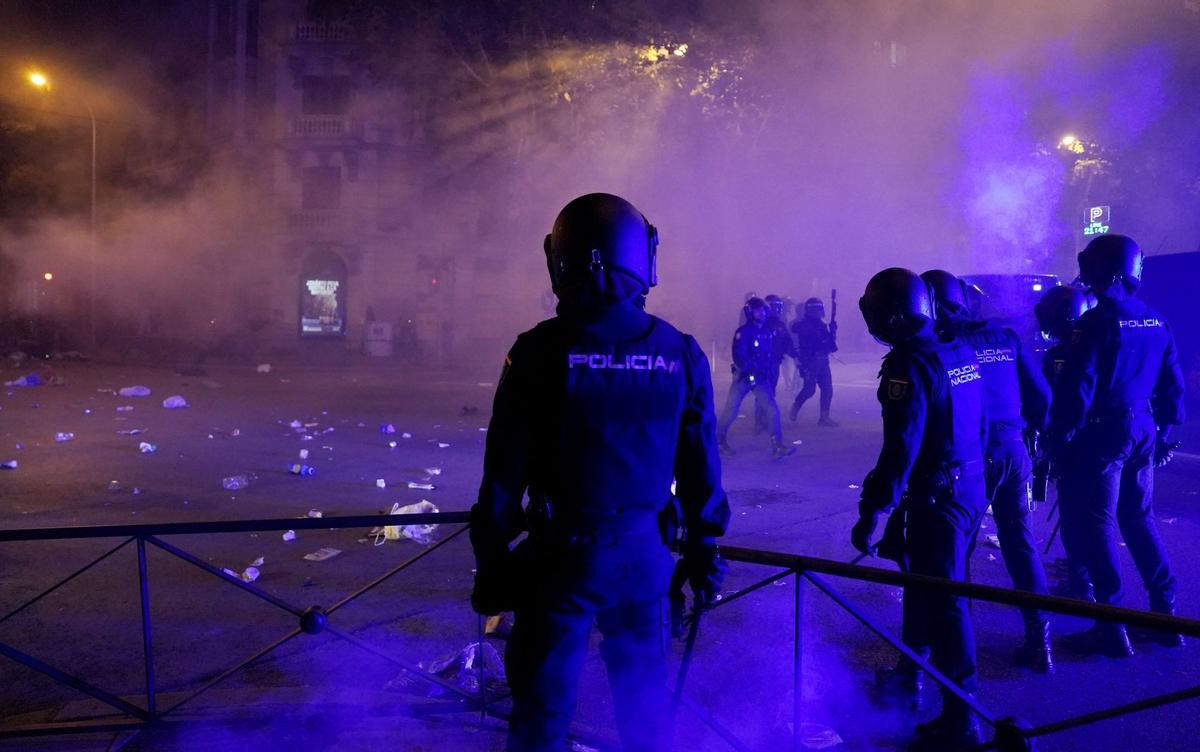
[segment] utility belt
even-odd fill
[[[960,486],[963,481],[975,477],[983,477],[986,464],[981,460],[951,462],[911,483],[913,493],[910,502],[920,497],[928,498],[932,503],[943,503],[957,499],[960,495]]]
[[[1087,424],[1101,424],[1119,422],[1123,422],[1140,417],[1152,415],[1150,401],[1147,399],[1121,405],[1112,405],[1101,407],[1093,406],[1088,415]]]
[[[678,531],[677,515],[673,504],[668,504],[664,510],[635,509],[598,514],[584,514],[563,504],[532,494],[526,510],[527,525],[531,539],[553,545],[584,545],[604,540],[652,534],[663,543],[672,543]]]

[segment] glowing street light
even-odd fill
[[[84,103],[87,109],[91,127],[90,209],[89,218],[89,226],[92,237],[92,244],[90,258],[90,287],[89,304],[90,336],[91,345],[94,349],[96,343],[96,335],[95,306],[97,285],[96,280],[97,263],[96,254],[97,239],[96,234],[96,184],[97,162],[97,124],[93,108],[85,98]],[[31,85],[44,92],[50,92],[50,79],[44,72],[33,70],[27,74],[27,79]],[[47,281],[52,280],[52,275],[48,272],[44,276]]]
[[[52,281],[54,277],[54,275],[50,272],[46,272],[43,276],[44,280],[48,281]]]
[[[1073,134],[1067,134],[1062,137],[1058,144],[1058,148],[1074,154],[1083,154],[1085,150],[1084,142]]]

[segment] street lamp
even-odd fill
[[[96,204],[97,126],[93,108],[89,102],[83,101],[87,110],[91,128],[90,202],[89,226],[92,242],[90,251],[89,290],[89,311],[90,345],[94,351],[96,344],[96,324],[95,317],[97,252]],[[51,85],[49,77],[41,71],[31,70],[26,77],[31,85],[44,92],[50,91]]]

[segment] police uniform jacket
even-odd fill
[[[1050,388],[1039,369],[1023,346],[1019,337],[1012,329],[987,322],[964,319],[950,319],[947,330],[974,348],[983,376],[982,384],[986,409],[993,434],[1004,428],[1020,430],[1028,426],[1038,431],[1044,430],[1048,419],[1050,402]]]
[[[792,324],[792,331],[795,335],[797,357],[803,362],[822,360],[828,360],[829,355],[838,350],[835,338],[824,321],[816,318],[806,316],[796,320]]]
[[[919,337],[896,346],[884,357],[877,396],[882,408],[884,440],[875,468],[864,482],[863,504],[878,510],[889,511],[899,505],[902,493],[908,488],[915,494],[928,497],[938,495],[951,486],[953,477],[966,475],[982,477],[984,448],[987,434],[987,421],[983,400],[981,371],[973,348],[958,340],[946,342],[930,337]]]
[[[1150,414],[1158,427],[1182,424],[1184,417],[1184,381],[1174,340],[1167,323],[1144,302],[1133,297],[1121,300],[1102,298],[1098,305],[1081,316],[1072,334],[1061,372],[1055,384],[1051,415],[1051,439],[1061,446],[1089,422],[1099,423],[1133,414]]]
[[[721,483],[710,372],[706,357],[694,338],[625,301],[598,312],[580,311],[560,303],[557,316],[520,335],[509,352],[497,390],[485,448],[484,471],[478,499],[471,511],[471,539],[479,562],[495,561],[527,526],[522,506],[523,496],[550,505],[553,528],[567,530],[656,515],[669,504],[673,478],[689,535],[718,536],[724,532],[731,513]]]
[[[752,322],[738,328],[735,333],[732,345],[732,359],[739,379],[753,379],[754,383],[768,383],[775,366],[775,352],[778,345],[775,334],[766,322],[761,327]]]

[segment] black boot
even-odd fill
[[[1106,622],[1097,622],[1093,627],[1086,631],[1069,635],[1063,638],[1063,643],[1073,650],[1085,655],[1103,655],[1110,658],[1128,658],[1133,656],[1134,652],[1129,642],[1125,626],[1121,624],[1114,624]]]
[[[772,454],[773,459],[780,459],[791,455],[796,452],[796,447],[785,445],[781,443],[773,443]]]
[[[877,669],[875,679],[875,692],[877,702],[884,707],[895,708],[904,712],[915,713],[922,709],[922,692],[924,685],[924,672],[903,659],[897,667]]]
[[[1036,673],[1047,674],[1054,672],[1050,634],[1050,627],[1049,622],[1043,614],[1025,618],[1025,640],[1023,644],[1016,652],[1014,658],[1016,665],[1029,668]]]
[[[956,697],[943,692],[943,712],[938,718],[918,726],[914,740],[909,747],[910,752],[953,752],[970,749],[982,743],[982,736],[977,716]]]
[[[1158,630],[1145,630],[1148,638],[1165,647],[1174,648],[1183,647],[1185,643],[1184,635]],[[1174,596],[1169,597],[1157,597],[1151,599],[1151,611],[1165,615],[1172,616],[1176,614]]]

